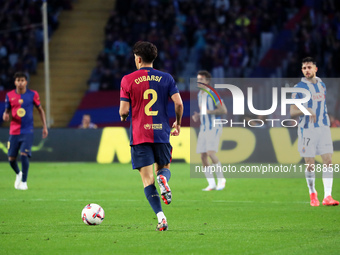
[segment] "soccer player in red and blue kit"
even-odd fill
[[[10,135],[8,143],[8,156],[10,165],[16,174],[16,178],[14,187],[19,190],[27,190],[27,178],[29,166],[29,162],[28,158],[31,157],[31,149],[33,142],[33,106],[36,106],[39,112],[43,126],[42,137],[46,138],[48,134],[45,115],[44,111],[41,105],[38,93],[33,90],[27,89],[27,77],[25,73],[17,72],[14,76],[16,89],[11,91],[6,94],[5,109],[3,116],[3,121],[9,121],[9,115],[11,111],[12,119],[10,125]],[[18,168],[16,158],[20,149],[20,153],[22,166],[22,171]]]
[[[179,135],[182,116],[183,114],[183,104],[177,87],[173,78],[170,74],[153,69],[153,63],[157,55],[157,50],[156,46],[148,42],[139,41],[134,45],[133,50],[137,71],[123,77],[121,82],[120,103],[119,113],[122,121],[126,121],[131,108],[131,116],[130,139],[132,168],[139,170],[143,182],[145,195],[158,218],[158,224],[156,230],[161,231],[167,230],[168,226],[166,218],[162,210],[160,199],[155,184],[153,172],[153,165],[155,162],[155,170],[162,198],[165,204],[171,204],[172,194],[168,183],[171,175],[170,171],[170,167],[172,148],[169,142],[170,134],[175,136]],[[176,114],[176,120],[173,124],[174,131],[171,132],[167,110],[169,97],[173,100]]]

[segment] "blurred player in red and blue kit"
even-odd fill
[[[139,170],[143,182],[145,195],[158,218],[158,224],[156,230],[161,231],[167,230],[168,226],[167,221],[162,209],[159,195],[155,186],[155,181],[153,173],[153,165],[155,162],[155,170],[162,198],[165,204],[170,204],[172,198],[172,194],[168,183],[171,175],[170,170],[170,165],[172,152],[172,148],[169,142],[170,134],[175,136],[179,135],[182,116],[183,114],[183,104],[177,87],[173,78],[170,74],[153,69],[153,63],[157,55],[157,47],[151,43],[140,41],[134,45],[133,50],[137,71],[123,77],[121,82],[120,103],[119,113],[122,121],[126,121],[131,108],[131,116],[130,139],[132,168]],[[175,109],[176,120],[173,124],[174,131],[171,132],[167,110],[169,97],[173,100]]]
[[[11,91],[6,94],[5,109],[3,116],[3,121],[9,121],[11,111],[12,119],[10,125],[10,135],[8,143],[8,157],[10,165],[16,174],[16,179],[14,185],[15,188],[19,190],[27,190],[27,179],[29,167],[29,157],[31,157],[31,149],[33,142],[33,106],[36,106],[39,112],[43,126],[42,137],[46,138],[48,134],[44,110],[40,104],[39,94],[33,90],[27,89],[27,77],[25,73],[17,72],[14,76],[16,89]],[[20,171],[16,159],[20,149],[20,153],[22,166],[22,171]]]

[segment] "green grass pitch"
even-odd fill
[[[191,179],[188,164],[172,163],[172,177],[169,183],[173,192],[173,203],[167,206],[162,202],[163,209],[168,219],[169,232],[155,232],[157,220],[144,195],[142,183],[138,171],[132,171],[130,165],[116,164],[101,165],[93,163],[31,163],[27,191],[18,191],[13,188],[15,176],[9,165],[4,162],[0,164],[0,254],[180,254],[339,254],[340,218],[340,207],[310,207],[306,181],[302,178],[290,179],[228,179],[226,189],[222,191],[201,192],[207,184],[205,179]],[[86,226],[81,219],[81,211],[87,203],[98,203],[105,209],[105,221],[99,226]],[[340,179],[334,179],[333,193],[334,199],[340,199]],[[322,179],[317,177],[316,186],[321,201],[323,194]]]

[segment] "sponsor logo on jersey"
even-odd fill
[[[158,130],[162,130],[162,124],[148,124],[150,123],[146,124],[145,123],[144,128],[147,130],[151,130],[149,129]]]
[[[17,115],[20,117],[24,117],[26,114],[26,112],[24,108],[19,108],[17,111]]]
[[[325,100],[325,94],[323,93],[319,93],[321,92],[317,93],[312,96],[314,101],[320,101]]]
[[[152,124],[152,129],[155,130],[162,130],[162,124]]]

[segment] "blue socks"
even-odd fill
[[[170,170],[166,168],[164,168],[160,169],[157,173],[157,177],[159,175],[163,175],[166,179],[168,183],[169,182],[171,175],[171,174]]]
[[[146,197],[149,202],[150,205],[155,213],[156,214],[162,211],[162,209],[159,194],[154,184],[152,184],[144,188],[144,192]]]
[[[19,168],[16,160],[12,161],[9,161],[9,163],[12,168],[15,172],[17,174],[19,174],[20,170]]]
[[[29,163],[28,156],[21,155],[22,171],[22,182],[26,182],[27,180],[28,171],[29,167]]]
[[[161,202],[160,199],[159,194],[154,184],[152,184],[144,188],[144,192],[146,197],[149,202],[149,203],[156,215],[160,212],[162,212]],[[171,174],[170,170],[166,168],[162,168],[164,169],[160,169],[157,173],[157,177],[158,175],[162,175],[166,178],[167,182],[170,180]],[[164,218],[164,213],[163,216]]]

